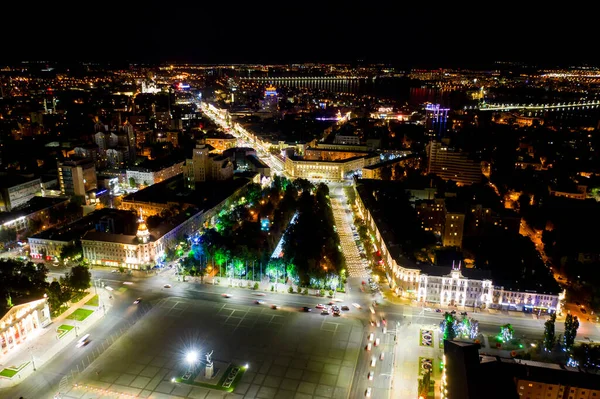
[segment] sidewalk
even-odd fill
[[[0,366],[0,370],[9,367],[18,367],[27,364],[20,372],[10,379],[0,379],[0,386],[14,386],[27,377],[31,372],[36,370],[48,361],[59,351],[67,345],[71,343],[86,330],[105,314],[110,307],[107,293],[102,290],[98,294],[98,307],[85,304],[96,295],[93,289],[85,297],[75,304],[45,327],[41,329],[39,335],[30,339],[27,343],[23,344],[18,348],[3,358]],[[87,309],[94,312],[82,321],[67,318],[80,308]],[[60,337],[57,330],[63,323],[75,327]]]
[[[258,282],[259,286],[257,292],[272,293],[295,295],[303,295],[298,292],[298,285],[290,284],[277,283],[276,287],[276,291],[271,291],[271,287],[275,288],[275,282],[269,282],[267,278],[263,278],[261,282],[251,280],[239,279],[231,279],[231,285],[229,278],[216,276],[206,276],[203,280],[203,284],[212,285],[214,280],[214,285],[226,288],[245,289],[253,290],[254,284]],[[319,289],[308,288],[308,296],[319,296]],[[201,279],[198,277],[194,277],[186,276],[186,281],[200,283]],[[335,292],[334,297],[343,300],[346,298],[346,293],[339,292]],[[293,289],[293,294],[288,293],[290,285]],[[325,290],[325,294],[324,298],[328,298],[328,290]],[[220,280],[220,283],[215,283]],[[304,288],[301,288],[303,293]]]

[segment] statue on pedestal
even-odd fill
[[[214,368],[213,366],[213,362],[211,358],[213,353],[213,351],[205,354],[206,359],[205,378],[209,379],[213,377]]]

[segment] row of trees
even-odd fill
[[[79,265],[74,267],[62,277],[59,280],[55,279],[48,285],[46,292],[50,309],[54,314],[58,313],[64,304],[82,295],[91,285],[91,274],[89,270],[86,266]]]
[[[549,319],[545,322],[544,328],[543,349],[547,352],[552,352],[555,348],[557,344],[568,352],[572,350],[574,345],[575,340],[579,326],[579,321],[577,317],[568,313],[565,319],[564,326],[564,334],[562,340],[556,338],[555,328],[556,318],[556,314],[552,314]]]
[[[305,185],[303,181],[291,181],[275,175],[270,186],[263,188],[257,184],[249,185],[242,198],[227,209],[221,211],[213,228],[205,230],[182,261],[183,273],[202,276],[206,273],[206,267],[218,268],[217,273],[222,276],[256,279],[266,269],[273,251],[296,209],[296,198]],[[261,222],[264,218],[268,220],[268,228],[263,227]]]
[[[50,285],[47,281],[48,270],[43,263],[26,262],[14,259],[0,259],[0,295],[1,300],[0,305],[3,314],[7,311],[16,303],[21,303],[40,298],[45,294],[47,294],[50,307],[53,311],[59,309],[63,304],[71,299],[74,293],[80,293],[90,287],[91,275],[87,267],[79,266],[73,267],[60,281],[54,280]]]

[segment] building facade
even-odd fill
[[[184,177],[187,185],[191,189],[195,188],[195,183],[207,181],[219,181],[233,179],[233,165],[227,156],[210,154],[209,149],[205,144],[197,144],[193,151],[191,159],[187,159],[183,168]]]
[[[41,182],[39,178],[28,178],[17,176],[8,176],[5,178],[0,177],[0,211],[7,212],[24,205],[41,191]]]
[[[46,298],[45,298],[12,307],[0,320],[0,362],[2,362],[2,358],[10,353],[22,345],[30,345],[34,337],[41,332],[43,328],[51,322],[50,310]]]
[[[81,196],[86,197],[86,194],[91,191],[97,189],[97,182],[95,166],[93,160],[89,159],[68,159],[62,162],[58,161],[58,175],[60,188],[62,195],[71,196]]]
[[[114,234],[96,231],[87,232],[81,240],[84,259],[93,265],[116,267],[123,267],[129,269],[140,269],[146,266],[153,266],[165,252],[167,248],[173,248],[184,235],[190,236],[197,232],[203,225],[205,214],[197,210],[191,217],[187,217],[180,223],[175,225],[171,228],[160,228],[150,232],[142,216],[138,221],[138,229],[136,235]]]
[[[493,280],[481,270],[456,267],[439,267],[415,264],[401,255],[398,245],[394,244],[386,229],[383,233],[378,225],[386,222],[380,220],[376,221],[361,195],[361,191],[355,189],[355,204],[371,235],[374,239],[374,245],[380,251],[384,268],[393,291],[399,296],[415,300],[423,304],[438,304],[442,306],[454,306],[508,309],[522,311],[557,313],[561,312],[565,297],[565,292],[555,293],[516,290],[494,284]],[[451,219],[446,218],[446,223]]]
[[[159,168],[131,167],[126,170],[126,181],[128,182],[135,181],[135,184],[147,186],[158,183],[183,173],[184,161],[178,162]]]
[[[481,164],[468,158],[467,154],[455,150],[437,141],[431,141],[426,147],[428,159],[428,174],[434,173],[444,180],[452,180],[459,184],[468,185],[481,182],[482,178]]]

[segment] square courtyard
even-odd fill
[[[66,389],[61,398],[115,398],[130,395],[141,398],[192,398],[196,399],[233,398],[287,399],[348,398],[359,353],[362,349],[363,327],[359,320],[342,317],[321,316],[318,312],[306,313],[293,309],[275,310],[261,305],[247,305],[180,298],[170,298],[161,301],[146,315],[75,379],[78,386]],[[172,382],[172,378],[181,376],[186,367],[186,352],[196,350],[203,361],[205,352],[213,350],[212,360],[239,366],[250,365],[233,393],[185,384]]]

